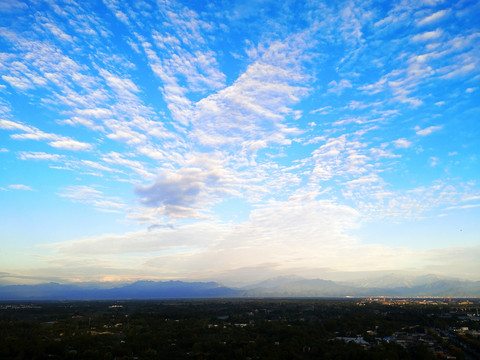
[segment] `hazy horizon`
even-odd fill
[[[378,2],[352,1],[158,1],[0,1],[0,220],[0,283],[81,282],[129,282],[142,279],[208,281],[245,284],[285,275],[340,281],[392,273],[413,276],[431,274],[468,280],[480,280],[480,8],[476,1],[451,2],[439,0]]]
[[[1,274],[0,282],[0,286],[19,285],[37,285],[51,283],[55,283],[68,285],[93,286],[107,287],[120,286],[134,283],[138,281],[165,282],[173,281],[190,282],[215,282],[225,286],[234,287],[243,287],[271,281],[322,280],[331,281],[339,283],[359,284],[363,281],[373,282],[385,280],[394,283],[395,281],[407,283],[424,280],[429,282],[429,280],[436,281],[444,280],[453,281],[480,281],[475,279],[471,280],[450,276],[445,276],[428,273],[418,273],[405,271],[389,272],[366,272],[360,273],[356,272],[348,273],[344,273],[336,271],[331,273],[319,273],[315,276],[305,277],[293,274],[276,274],[272,276],[265,275],[254,277],[243,276],[235,274],[235,276],[214,278],[199,278],[195,279],[186,277],[178,278],[143,277],[135,278],[125,278],[121,280],[110,281],[102,280],[92,280],[66,279],[60,276],[47,278],[34,276],[13,276],[5,273]]]

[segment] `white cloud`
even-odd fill
[[[130,79],[126,78],[121,78],[103,69],[100,69],[100,73],[102,77],[106,80],[108,85],[120,96],[126,97],[130,97],[135,96],[131,93],[137,93],[140,91],[136,85]]]
[[[28,8],[28,5],[18,0],[11,0],[7,1],[0,1],[0,11],[5,12],[15,12],[15,11],[23,9]]]
[[[2,79],[10,84],[11,86],[20,90],[25,90],[34,88],[34,86],[30,80],[24,77],[22,78],[12,76],[8,75],[2,75]]]
[[[420,186],[412,189],[392,191],[386,196],[374,200],[375,195],[369,201],[368,197],[360,197],[353,192],[353,198],[357,197],[359,209],[366,218],[376,219],[393,218],[413,219],[418,218],[424,214],[436,209],[446,208],[452,204],[457,204],[463,201],[465,194],[472,191],[463,185],[457,188],[450,184],[438,181],[428,186]],[[429,161],[435,161],[435,159],[429,159]]]
[[[445,2],[445,0],[423,0],[418,2],[420,6],[425,5],[431,6],[435,6],[441,4]]]
[[[288,106],[299,101],[301,97],[307,94],[307,89],[301,85],[304,79],[300,65],[301,55],[306,46],[301,34],[282,42],[278,41],[270,45],[260,59],[249,65],[244,73],[230,86],[198,102],[193,120],[194,134],[200,143],[211,146],[234,145],[240,145],[244,141],[262,139],[268,142],[288,143],[287,137],[299,133],[297,129],[288,127],[283,123],[285,116],[293,112]]]
[[[443,33],[444,32],[440,29],[437,29],[433,31],[429,31],[419,34],[418,34],[412,37],[412,41],[426,41],[439,38]]]
[[[136,36],[139,41],[149,60],[149,64],[152,70],[162,81],[162,92],[168,108],[174,119],[184,126],[189,124],[193,109],[191,100],[186,95],[196,93],[203,93],[224,88],[226,76],[221,72],[216,58],[217,54],[208,47],[204,39],[209,36],[211,25],[201,20],[199,15],[191,10],[186,12],[173,2],[162,6],[162,18],[158,20],[162,22],[166,29],[162,34],[154,30],[151,35],[155,41],[152,45],[144,37]]]
[[[178,228],[158,228],[154,230],[142,230],[135,232],[126,233],[121,235],[113,234],[107,234],[84,239],[75,240],[53,244],[44,245],[42,246],[54,247],[58,253],[75,257],[80,256],[92,256],[96,257],[100,255],[138,253],[149,253],[175,249],[180,252],[206,246],[219,240],[225,235],[227,229],[220,226],[216,226],[206,223],[199,223],[201,224],[189,225]]]
[[[72,201],[93,206],[96,209],[100,211],[115,212],[126,209],[126,205],[120,198],[114,197],[106,197],[102,191],[98,190],[96,186],[77,185],[73,185],[66,188],[62,189],[62,192],[57,194],[61,197],[71,199]]]
[[[84,117],[74,116],[70,118],[69,119],[57,121],[60,122],[58,123],[71,125],[73,126],[78,125],[82,125],[92,130],[97,131],[104,131],[103,127],[98,125],[93,121],[90,119]]]
[[[329,113],[331,111],[332,107],[333,106],[326,106],[310,111],[310,114],[314,114],[319,113],[323,115]]]
[[[151,108],[144,105],[138,95],[142,91],[128,76],[116,74],[114,70],[104,70],[112,66],[107,62],[117,62],[120,66],[119,73],[128,61],[116,55],[102,58],[100,62],[96,62],[81,64],[64,54],[61,48],[47,42],[33,41],[11,33],[11,39],[19,51],[22,61],[16,61],[14,56],[7,65],[13,77],[20,79],[20,74],[25,74],[34,85],[42,86],[51,92],[43,101],[50,106],[56,106],[60,103],[70,108],[62,113],[72,116],[66,119],[57,119],[58,124],[82,125],[92,130],[103,132],[112,140],[126,142],[133,146],[147,144],[149,136],[162,139],[171,138],[161,122],[157,121],[156,114]],[[64,136],[44,133],[34,127],[22,129],[28,133],[11,135],[13,139],[49,140],[49,145],[58,148],[76,151],[87,151],[93,149],[93,145]],[[47,17],[39,15],[38,19],[58,36],[66,39],[66,34],[62,34],[59,27],[46,21]],[[93,75],[92,69],[96,70],[101,77]],[[26,79],[22,87],[28,91]],[[95,22],[92,16],[88,16],[88,21]],[[68,40],[77,41],[72,35]],[[141,133],[134,129],[141,129]],[[60,11],[64,17],[65,12]],[[17,80],[17,86],[21,85]]]
[[[73,42],[73,38],[60,29],[59,27],[52,23],[48,22],[47,22],[43,24],[51,33],[59,39],[65,41],[69,42]]]
[[[357,187],[367,185],[369,185],[373,183],[379,182],[380,180],[377,174],[368,174],[370,175],[363,176],[353,180],[349,181],[345,184],[348,187]]]
[[[434,83],[441,77],[447,79],[465,75],[474,71],[476,65],[474,51],[470,49],[474,36],[452,35],[444,32],[440,29],[417,34],[411,38],[415,42],[409,46],[418,47],[411,50],[406,50],[406,46],[392,46],[391,52],[397,49],[400,53],[397,59],[392,63],[393,67],[388,67],[389,72],[370,84],[364,85],[358,88],[370,94],[381,94],[385,91],[391,90],[395,100],[416,107],[422,105],[424,95],[423,86]],[[420,42],[434,39],[444,41],[426,44],[426,50]],[[387,61],[383,58],[376,61]],[[437,100],[438,104],[443,102]]]
[[[416,133],[417,135],[424,136],[428,135],[436,131],[442,130],[443,126],[439,125],[436,126],[432,126],[422,129],[419,126],[415,127]]]
[[[111,110],[107,108],[97,107],[99,108],[95,108],[77,109],[75,112],[82,116],[94,117],[95,118],[103,118],[112,116],[113,114],[112,110]]]
[[[311,172],[310,181],[313,183],[327,181],[333,178],[341,178],[342,180],[356,178],[364,174],[376,171],[375,166],[372,162],[370,151],[367,147],[367,144],[352,140],[345,135],[334,138],[332,137],[326,140],[325,144],[314,150],[310,158],[306,159],[305,163],[314,167]]]
[[[29,191],[33,191],[33,189],[29,186],[22,184],[12,184],[7,186],[9,187],[7,188],[14,190],[20,190]]]
[[[48,161],[52,161],[56,162],[61,160],[65,157],[63,155],[55,154],[51,154],[43,152],[19,152],[19,158],[22,160],[37,160]]]
[[[127,159],[119,153],[115,152],[110,152],[102,157],[102,160],[108,163],[122,166],[128,168],[132,170],[141,176],[145,179],[151,179],[155,176],[150,172],[148,171],[142,163],[136,160]]]
[[[146,143],[147,139],[146,135],[137,131],[132,130],[129,124],[123,121],[111,120],[107,120],[106,124],[113,133],[107,135],[108,138],[117,141],[125,142],[131,145],[138,145]]]
[[[417,24],[420,26],[421,26],[435,22],[449,14],[450,10],[440,10],[436,12],[423,18],[424,19],[419,20]]]
[[[71,186],[67,188],[61,193],[59,194],[61,197],[65,197],[73,199],[79,201],[86,201],[99,196],[103,193],[93,187],[81,185],[77,185],[75,186]]]
[[[450,68],[448,73],[442,76],[442,78],[446,79],[450,79],[458,76],[462,76],[477,69],[477,61],[474,61],[464,65],[455,65],[451,67]]]
[[[0,120],[0,128],[10,130],[19,130],[25,132],[20,134],[13,134],[9,136],[13,139],[22,140],[38,140],[36,141],[44,140],[49,141],[48,144],[53,147],[67,150],[78,151],[87,151],[92,149],[92,145],[90,144],[77,141],[65,136],[58,135],[50,133],[46,133],[32,126],[26,125],[8,120]]]
[[[81,142],[71,139],[63,139],[61,140],[60,140],[49,142],[49,145],[53,147],[66,150],[77,151],[88,151],[92,149],[92,145],[87,143]]]
[[[400,138],[392,142],[395,147],[398,148],[407,148],[411,146],[412,144],[411,142],[404,138]]]
[[[371,94],[375,94],[380,92],[385,89],[385,87],[387,84],[387,79],[386,77],[382,77],[381,79],[376,82],[377,83],[367,85],[360,87],[360,89],[370,93]]]
[[[23,124],[8,120],[0,119],[0,127],[1,129],[12,130],[20,130],[24,131],[29,132],[33,131],[33,128]]]
[[[350,81],[346,79],[343,79],[338,82],[338,83],[335,81],[331,81],[328,85],[328,92],[332,92],[339,95],[340,94],[342,93],[344,89],[348,88],[352,88],[352,85]]]
[[[336,21],[340,23],[340,30],[342,35],[345,40],[355,45],[363,41],[362,36],[363,35],[362,30],[363,23],[371,16],[370,13],[363,8],[355,5],[353,2],[349,2],[344,8],[340,10],[339,15],[339,19]]]
[[[464,209],[468,209],[480,207],[480,204],[467,204],[465,205],[460,205],[447,207],[446,210],[453,210]]]
[[[112,172],[116,172],[117,170],[111,168],[103,165],[97,162],[86,160],[81,160],[81,164],[89,167],[95,169],[103,171]]]

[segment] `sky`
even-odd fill
[[[254,282],[282,275],[339,280],[389,273],[428,274],[480,281],[480,21],[479,1],[413,0],[387,1],[311,1],[225,0],[211,1],[129,0],[0,0],[0,285],[46,282],[126,282],[140,279],[218,281],[229,284]]]

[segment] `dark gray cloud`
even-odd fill
[[[225,168],[220,160],[201,155],[191,159],[185,167],[173,172],[164,172],[158,180],[149,185],[143,186],[140,185],[135,188],[136,195],[140,196],[140,200],[146,207],[159,208],[160,214],[175,218],[190,216],[199,216],[200,209],[204,210],[216,202],[221,196],[231,192],[235,182],[229,171]]]

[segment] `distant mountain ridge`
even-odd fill
[[[434,275],[427,275],[415,277],[403,277],[394,275],[377,278],[346,282],[337,282],[328,280],[314,279],[277,278],[249,286],[245,293],[246,296],[269,297],[338,297],[351,296],[356,297],[377,296],[400,297],[480,297],[480,281],[470,281],[438,277]]]
[[[440,277],[432,274],[416,276],[408,276],[391,273],[383,276],[369,278],[363,279],[358,279],[354,281],[345,282],[343,283],[361,287],[370,287],[393,288],[408,287],[408,288],[416,286],[424,285],[446,280],[453,281],[463,281],[458,279],[452,278]]]
[[[0,300],[83,300],[96,299],[100,300],[107,299],[156,299],[179,298],[212,298],[232,296],[237,291],[213,282],[193,282],[171,281],[138,281],[133,283],[111,288],[103,288],[90,286],[85,286],[74,284],[64,284],[52,283],[33,285],[18,285],[0,286]]]
[[[108,288],[104,285],[95,286],[91,284],[65,284],[51,283],[32,285],[14,285],[0,286],[0,300],[78,300],[137,299],[168,299],[203,298],[282,297],[344,297],[348,296],[357,297],[379,296],[396,297],[480,297],[480,281],[469,281],[454,279],[442,278],[432,275],[409,278],[394,275],[384,277],[348,282],[337,282],[329,280],[315,279],[305,279],[298,277],[283,277],[271,279],[240,288],[230,288],[215,282],[153,281],[139,281],[123,285],[118,285]]]

